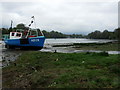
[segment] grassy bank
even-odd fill
[[[55,45],[52,47],[67,47],[71,46],[76,49],[79,50],[96,50],[109,51],[120,51],[118,47],[120,45],[118,43],[114,43],[110,42],[111,43],[76,43],[68,45]]]
[[[53,53],[33,51],[32,52],[28,51],[30,52],[25,52],[20,56],[18,60],[17,60],[9,66],[4,68],[3,69],[3,87],[11,88],[9,87],[16,88],[62,88],[117,88],[119,87],[120,89],[120,84],[119,80],[120,80],[119,76],[120,74],[120,70],[118,67],[120,66],[120,62],[118,58],[118,55],[109,55],[105,53],[59,53]]]

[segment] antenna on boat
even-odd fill
[[[12,29],[12,27],[13,21],[11,19],[11,24],[10,28]]]

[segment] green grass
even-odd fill
[[[118,55],[106,55],[99,53],[53,53],[45,52],[31,51],[33,52],[28,51],[30,52],[25,52],[20,56],[18,60],[17,60],[9,66],[4,68],[3,69],[3,87],[10,88],[10,87],[19,88],[120,88],[120,84],[119,79],[120,72],[119,65],[120,67],[120,62],[118,58]],[[14,64],[15,62],[16,64],[16,65]]]

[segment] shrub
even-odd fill
[[[101,54],[99,55],[104,56],[109,56],[108,52],[104,51],[99,53]]]

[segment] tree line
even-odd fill
[[[120,28],[115,29],[113,32],[111,32],[107,30],[103,30],[105,31],[101,32],[97,30],[88,34],[87,37],[87,38],[94,39],[119,39],[120,37]]]
[[[55,31],[53,30],[49,32],[45,30],[42,30],[42,31],[46,38],[84,38],[84,35],[80,34],[69,34],[71,35],[60,33],[62,32]],[[21,29],[26,30],[24,29],[29,29],[29,27],[26,27],[25,24],[21,24],[23,23],[19,24],[15,27],[14,28],[10,27],[9,29],[5,28],[2,28],[2,34],[8,34],[12,31],[15,31],[17,29]]]
[[[53,30],[49,32],[45,30],[42,30],[42,31],[46,38],[82,38],[97,39],[116,39],[120,38],[120,28],[115,29],[113,32],[107,31],[109,30],[105,30],[102,32],[97,30],[88,34],[89,35],[75,34],[64,34],[60,32],[56,31]],[[19,24],[15,27],[13,29],[12,27],[8,28],[2,28],[2,34],[8,34],[12,31],[15,31],[17,29],[29,29],[29,27],[26,27],[25,24],[21,24],[23,23]]]

